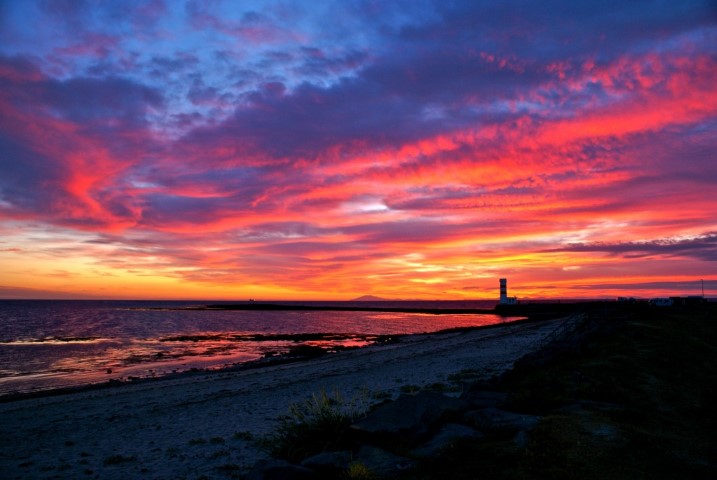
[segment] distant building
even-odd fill
[[[653,298],[649,300],[649,304],[655,306],[665,307],[674,305],[674,301],[672,298],[656,297],[658,298]]]
[[[672,306],[679,307],[689,307],[706,304],[707,302],[704,296],[694,295],[683,297],[679,296],[663,297],[657,297],[649,300],[649,305],[664,307]]]
[[[507,279],[501,277],[500,282],[500,290],[499,305],[513,305],[518,303],[517,297],[507,297]]]

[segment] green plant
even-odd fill
[[[400,388],[400,392],[404,394],[413,394],[418,393],[421,389],[421,387],[417,385],[412,384],[408,384],[406,385],[402,385]]]
[[[273,455],[295,462],[321,452],[345,448],[350,442],[348,432],[349,426],[366,411],[366,404],[360,399],[345,399],[338,391],[330,395],[322,391],[304,402],[291,405],[288,414],[279,418],[279,426],[275,434],[265,439],[264,444],[269,447]]]
[[[378,477],[364,464],[360,462],[354,462],[349,465],[342,478],[349,480],[372,480]]]

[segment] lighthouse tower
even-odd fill
[[[499,280],[500,284],[500,304],[506,304],[507,302],[507,280],[506,278],[502,278]]]
[[[504,305],[510,305],[517,304],[517,297],[507,297],[507,279],[501,277],[500,282],[500,293],[499,304]]]

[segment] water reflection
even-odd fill
[[[294,311],[236,311],[154,310],[158,302],[0,302],[0,394],[133,378],[160,376],[193,369],[215,369],[266,358],[274,358],[304,349],[304,353],[332,353],[385,341],[396,335],[430,332],[452,328],[486,325],[514,320],[493,315],[444,314],[440,315],[388,312]],[[180,302],[169,302],[168,308],[185,305]]]

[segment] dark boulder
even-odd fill
[[[399,439],[410,444],[418,443],[427,437],[438,422],[451,416],[458,416],[465,408],[466,404],[462,400],[437,393],[428,391],[412,395],[404,395],[393,401],[379,406],[365,418],[355,423],[350,427],[355,431],[370,437],[387,439]]]
[[[539,416],[514,413],[492,407],[467,412],[464,416],[464,421],[482,431],[489,433],[497,433],[514,434],[520,431],[529,431],[536,427],[540,420]]]
[[[490,407],[498,407],[506,401],[508,394],[504,392],[493,391],[489,390],[478,390],[472,389],[463,393],[460,398],[468,404],[469,408],[474,409],[480,409]]]
[[[317,474],[312,470],[308,468],[296,465],[276,459],[258,461],[246,477],[246,480],[313,480],[317,478]]]
[[[354,456],[351,451],[336,451],[332,452],[324,452],[308,458],[301,462],[301,466],[309,468],[323,474],[330,474],[332,473],[337,475],[346,470],[354,458]]]
[[[432,437],[430,441],[412,452],[415,456],[422,457],[431,457],[451,448],[459,441],[464,440],[480,440],[486,436],[482,433],[465,425],[455,424],[446,424],[439,430],[437,434]]]
[[[415,467],[416,463],[414,460],[394,454],[385,450],[369,445],[364,445],[357,453],[355,463],[361,463],[371,474],[380,478],[394,478],[399,474]]]

